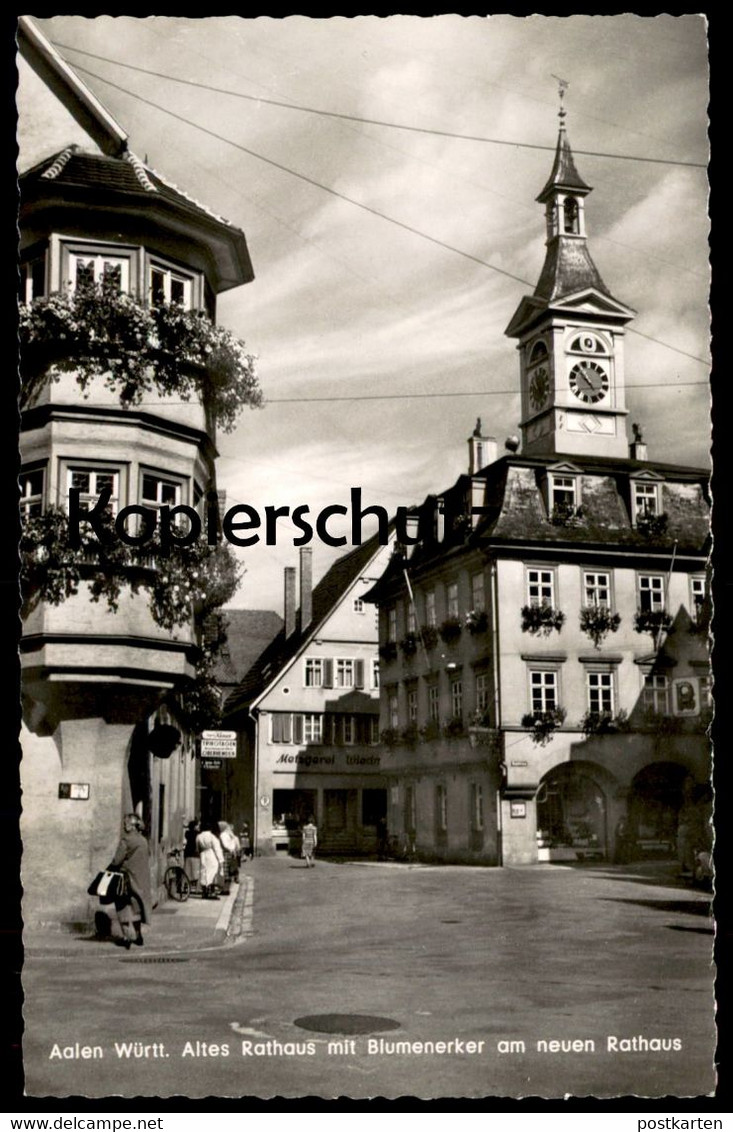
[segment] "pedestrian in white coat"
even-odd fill
[[[196,843],[200,858],[200,882],[203,899],[219,899],[215,891],[215,881],[220,868],[224,862],[224,856],[217,830],[216,824],[210,824],[197,836]]]

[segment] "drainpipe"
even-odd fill
[[[252,846],[252,857],[253,861],[258,849],[259,814],[259,714],[255,708],[255,711],[250,710],[248,714],[254,725],[253,758],[253,788],[254,792],[253,803]]]
[[[494,702],[495,724],[497,733],[500,729],[501,715],[499,630],[498,611],[499,606],[498,595],[498,572],[497,563],[494,559],[490,565],[490,585],[492,609],[492,655],[494,683]],[[499,865],[503,866],[503,832],[501,798],[500,788],[496,796],[496,810],[498,851]]]

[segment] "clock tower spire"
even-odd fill
[[[558,137],[553,167],[537,201],[545,206],[546,230],[546,257],[533,295],[523,297],[505,333],[519,341],[523,451],[528,454],[544,455],[557,454],[628,456],[623,359],[624,328],[635,312],[612,297],[588,251],[585,221],[585,199],[592,190],[578,173],[566,131],[564,98],[568,83],[558,78],[560,100]]]

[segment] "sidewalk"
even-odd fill
[[[100,939],[95,934],[77,935],[51,930],[33,929],[24,933],[24,949],[26,956],[38,955],[79,956],[86,959],[98,955],[108,956],[112,950],[120,956],[129,955],[137,959],[160,957],[173,953],[196,952],[237,944],[246,937],[245,919],[251,912],[254,883],[251,874],[241,870],[239,883],[232,883],[230,894],[217,900],[203,900],[196,892],[182,903],[169,900],[154,907],[150,924],[143,925],[144,947],[131,947],[129,952],[117,947],[108,939]]]

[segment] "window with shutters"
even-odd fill
[[[306,687],[323,687],[323,662],[322,658],[306,658],[305,665],[304,681]]]
[[[303,742],[307,744],[316,744],[322,742],[322,733],[323,715],[312,713],[307,713],[302,716],[303,724]]]
[[[271,716],[271,742],[290,744],[293,740],[292,717],[291,713],[273,713]]]
[[[349,688],[354,687],[355,680],[354,663],[353,659],[337,659],[335,670],[335,687],[340,688]]]

